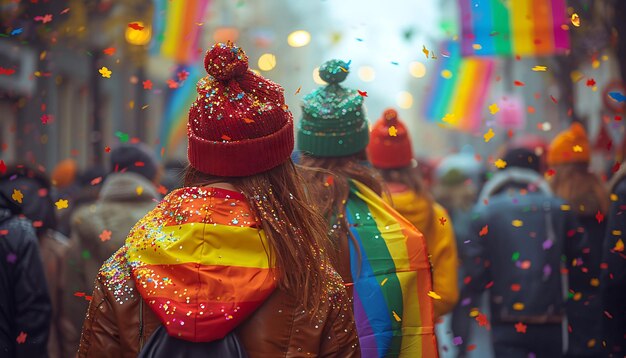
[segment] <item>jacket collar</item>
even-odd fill
[[[100,193],[100,201],[144,201],[159,200],[160,198],[158,193],[153,183],[152,183],[142,176],[138,174],[130,172],[126,172],[122,173],[113,173],[108,175]]]
[[[487,199],[506,186],[513,184],[535,185],[537,189],[547,195],[552,196],[552,192],[548,184],[539,174],[532,170],[513,167],[496,173],[493,176],[485,185],[482,190],[479,197],[479,202]]]

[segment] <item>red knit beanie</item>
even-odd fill
[[[277,84],[254,73],[248,69],[248,58],[242,49],[231,44],[217,43],[207,52],[204,62],[208,75],[197,83],[198,97],[189,110],[188,135],[188,158],[191,166],[203,173],[227,177],[238,177],[254,175],[271,169],[288,160],[294,147],[293,118],[284,102],[284,89]]]
[[[370,134],[370,142],[367,148],[368,157],[373,166],[378,168],[385,169],[402,168],[410,165],[413,158],[411,142],[404,124],[397,118],[397,112],[393,109],[388,109],[383,113],[383,117],[376,122]]]

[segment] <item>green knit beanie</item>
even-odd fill
[[[339,60],[329,60],[319,67],[320,78],[329,84],[327,86],[321,87],[304,97],[303,102],[303,116],[299,123],[297,133],[297,141],[298,149],[313,156],[320,157],[336,157],[345,156],[357,153],[365,149],[369,141],[369,129],[363,106],[363,97],[355,90],[342,87],[340,83],[346,78],[349,72],[349,64]]]

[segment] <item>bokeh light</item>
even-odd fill
[[[406,91],[402,91],[398,93],[397,98],[397,104],[400,108],[404,109],[408,109],[412,107],[413,103],[413,98],[412,94]]]
[[[358,70],[358,75],[361,80],[366,82],[370,82],[374,80],[376,76],[375,70],[372,67],[368,66],[360,66]]]
[[[424,77],[426,74],[426,68],[424,64],[418,61],[415,61],[410,63],[409,68],[410,73],[413,77],[420,78]]]
[[[275,68],[276,64],[276,57],[274,54],[270,53],[263,53],[259,58],[258,62],[258,66],[261,71],[270,71]]]
[[[309,32],[302,30],[298,30],[289,34],[287,40],[289,46],[294,47],[302,47],[308,45],[311,39]]]

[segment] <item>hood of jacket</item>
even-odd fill
[[[140,175],[132,172],[122,172],[118,173],[112,173],[107,176],[100,193],[100,200],[105,201],[149,201],[160,199],[159,193],[152,182]]]
[[[24,215],[28,220],[32,221],[38,234],[43,233],[47,230],[56,228],[57,222],[54,203],[50,195],[50,190],[37,179],[20,175],[16,175],[10,179],[0,180],[0,208],[8,209],[12,215]],[[13,197],[15,190],[19,190],[21,194],[20,202],[16,201]]]
[[[170,336],[194,342],[207,342],[223,338],[256,311],[276,288],[276,274],[274,262],[270,259],[266,237],[246,198],[240,193],[224,189],[191,187],[176,190],[167,195],[162,202],[135,225],[125,243],[126,259],[131,269],[131,275],[140,294],[167,330]]]
[[[513,167],[495,173],[489,181],[484,186],[479,196],[479,202],[489,198],[506,187],[513,185],[530,185],[535,186],[537,190],[551,196],[552,192],[547,182],[536,172],[532,170]]]
[[[429,203],[425,197],[417,195],[417,193],[409,188],[405,185],[397,183],[388,183],[387,186],[388,187],[392,202],[394,208],[416,227],[422,230],[429,227],[433,218],[429,213],[432,213],[431,203]]]

